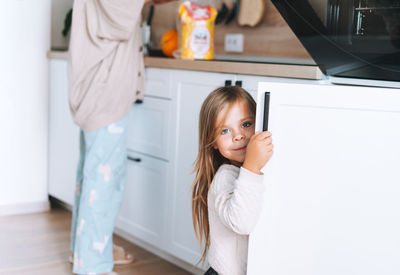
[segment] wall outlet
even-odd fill
[[[236,52],[240,53],[243,52],[243,49],[244,35],[240,33],[238,34],[226,34],[224,44],[225,52]]]

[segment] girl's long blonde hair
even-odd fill
[[[201,261],[204,262],[209,246],[209,231],[208,210],[207,201],[208,193],[211,183],[216,172],[221,165],[230,162],[220,154],[218,150],[214,149],[213,145],[217,136],[216,130],[218,127],[216,120],[218,115],[226,106],[230,106],[234,103],[242,100],[247,104],[250,111],[255,114],[256,108],[256,104],[250,94],[243,89],[237,86],[224,86],[216,89],[210,93],[203,103],[200,111],[199,122],[199,145],[197,158],[195,162],[195,166],[194,171],[196,175],[192,188],[192,214],[193,224],[196,236],[202,247],[204,241],[204,246],[202,253]]]

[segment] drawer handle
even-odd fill
[[[232,85],[232,81],[230,80],[225,80],[225,86],[231,86]]]
[[[133,161],[137,162],[141,162],[141,158],[135,158],[128,156],[127,159]]]
[[[144,100],[138,99],[133,103],[137,104],[141,104],[144,102],[142,101]]]
[[[239,80],[235,82],[235,85],[241,87],[242,87],[242,82],[243,81]]]

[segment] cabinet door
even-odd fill
[[[146,68],[146,76],[145,95],[169,99],[172,98],[172,91],[170,87],[171,85],[171,75],[172,71],[168,69],[150,68]]]
[[[257,94],[259,83],[266,82],[286,83],[307,84],[314,83],[315,85],[315,81],[306,80],[298,79],[293,79],[274,77],[259,76],[251,75],[241,75],[239,74],[235,76],[235,79],[234,84],[235,82],[240,81],[242,85],[242,89],[243,88],[250,93],[253,97],[255,99],[257,98]]]
[[[68,101],[68,89],[67,60],[53,59],[50,62],[50,87],[49,134],[49,194],[62,201],[72,205],[73,203],[76,178],[76,172],[79,156],[79,127],[74,124],[70,113]]]
[[[361,87],[265,83],[260,86],[260,91],[271,91],[270,99],[269,128],[273,135],[274,145],[274,155],[265,168],[265,203],[255,232],[250,235],[248,270],[249,275],[273,274],[324,275],[345,274],[349,275],[400,274],[400,199],[400,145],[400,95],[398,90]]]
[[[171,131],[170,127],[171,101],[169,100],[149,97],[145,97],[142,104],[134,104],[129,115],[129,122],[127,144],[128,149],[151,155],[160,158],[167,160],[169,159],[169,150],[170,144],[169,139],[169,135]]]
[[[256,99],[257,91],[258,87],[258,83],[264,80],[264,78],[260,76],[239,75],[238,75],[236,75],[235,78],[234,84],[238,84],[236,83],[239,82],[241,83],[241,87],[251,94],[255,101]]]
[[[191,211],[191,186],[194,180],[193,169],[193,164],[197,156],[198,144],[198,118],[201,105],[208,94],[217,87],[224,85],[225,80],[234,78],[232,75],[213,73],[192,72],[176,71],[173,78],[176,108],[177,112],[176,123],[175,149],[173,187],[169,196],[169,202],[171,214],[170,224],[169,251],[176,256],[192,264],[196,264],[201,259],[200,247],[195,236],[193,227]]]
[[[126,232],[136,237],[161,249],[163,248],[164,235],[166,212],[166,208],[165,203],[167,183],[166,179],[169,166],[168,162],[160,160],[137,153],[130,152],[127,167],[127,177],[126,186],[124,192],[124,198],[119,215],[116,226]]]

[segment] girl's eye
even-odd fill
[[[221,131],[221,135],[224,135],[229,133],[229,129],[224,129]]]
[[[244,128],[249,127],[252,125],[252,122],[244,122],[242,125]]]

